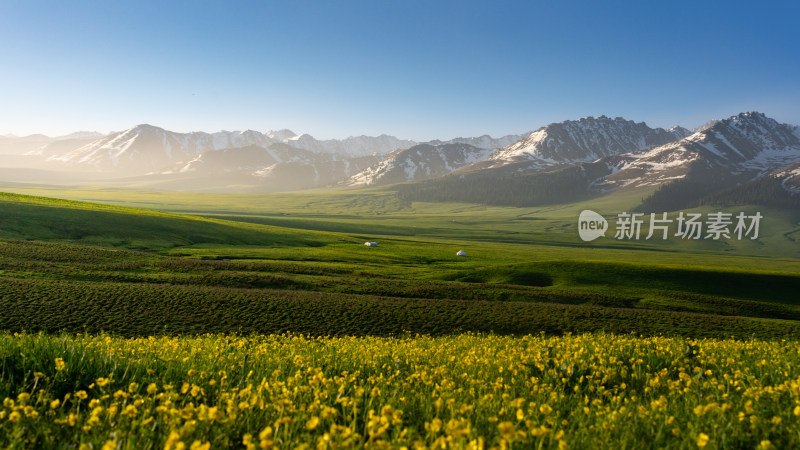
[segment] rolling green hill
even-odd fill
[[[764,225],[764,243],[743,242],[739,245],[700,242],[618,242],[609,239],[587,244],[577,239],[574,222],[578,212],[589,206],[605,212],[634,203],[636,193],[584,203],[537,208],[509,208],[462,204],[404,204],[385,191],[343,192],[271,196],[162,196],[156,193],[117,193],[117,202],[132,204],[160,198],[174,202],[161,205],[178,213],[12,194],[0,194],[0,307],[5,312],[0,328],[11,330],[102,330],[129,335],[161,333],[297,331],[314,334],[394,334],[405,330],[438,334],[467,330],[504,333],[605,331],[674,334],[690,336],[791,336],[800,329],[800,303],[795,294],[800,288],[800,260],[759,255],[760,249],[783,246],[783,255],[792,255],[793,214],[777,210],[766,212],[776,219]],[[364,240],[379,240],[379,248],[363,247]],[[456,257],[458,249],[467,250],[468,258]]]
[[[254,226],[249,224],[123,207],[5,193],[0,193],[0,238],[66,241],[117,247],[157,250],[183,246],[210,244],[221,244],[239,246],[260,246],[283,247],[307,246],[318,247],[337,240],[329,235],[265,226]]]
[[[775,258],[800,258],[800,212],[772,207],[734,206],[724,208],[707,206],[691,209],[686,212],[744,211],[750,214],[759,210],[764,216],[760,238],[756,241],[688,241],[677,239],[665,241],[616,241],[612,230],[606,235],[610,238],[584,243],[577,236],[577,217],[583,209],[592,209],[611,219],[618,213],[634,210],[653,190],[616,192],[602,197],[574,203],[534,207],[511,207],[491,206],[468,203],[431,203],[402,201],[394,191],[379,189],[314,191],[280,194],[195,194],[152,192],[111,189],[67,189],[43,186],[5,187],[0,188],[31,195],[54,197],[176,213],[297,229],[324,231],[367,237],[401,237],[454,241],[459,245],[469,242],[482,242],[571,247],[603,253],[607,249],[642,252],[632,259],[642,261],[661,261],[663,252],[676,253],[690,259],[689,263],[713,265],[727,264],[720,255],[766,258],[756,266],[766,270],[780,266],[782,261],[771,261]],[[711,260],[698,262],[695,255],[709,254]],[[612,259],[628,258],[614,252]]]

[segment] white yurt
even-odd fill
[[[464,250],[459,250],[456,255],[462,257],[463,257],[467,256],[466,252],[462,251]]]

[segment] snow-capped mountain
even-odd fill
[[[96,140],[105,136],[101,133],[93,131],[78,131],[65,135],[54,138],[54,140]]]
[[[684,139],[648,150],[621,155],[615,160],[609,158],[607,162],[615,167],[615,173],[607,179],[612,186],[641,186],[656,185],[686,177],[692,169],[701,169],[707,174],[713,172],[727,176],[739,176],[752,179],[782,168],[800,160],[800,140],[796,127],[780,123],[757,112],[748,112],[713,122]]]
[[[357,157],[375,154],[386,154],[398,150],[405,149],[417,144],[410,140],[402,140],[392,136],[382,135],[375,137],[364,136],[350,137],[340,140],[317,140],[307,134],[291,137],[284,140],[287,144],[314,152],[319,153],[326,153],[349,157]]]
[[[48,160],[54,162],[61,162],[72,166],[91,167],[97,170],[127,174],[138,174],[158,171],[179,161],[188,159],[205,151],[236,147],[243,147],[252,145],[265,146],[275,141],[263,134],[253,131],[230,132],[224,131],[212,134],[200,132],[186,133],[175,133],[151,125],[143,124],[127,130],[111,134],[74,150],[58,155],[51,156]]]
[[[649,130],[644,125],[618,119],[599,118],[593,119],[572,122],[566,127],[548,126],[533,133],[524,140],[493,154],[485,161],[471,165],[451,175],[420,183],[398,186],[397,190],[404,199],[412,201],[458,201],[520,206],[530,206],[581,200],[617,190],[644,189],[641,209],[651,211],[668,211],[716,202],[741,202],[753,204],[771,204],[781,207],[800,207],[800,198],[793,199],[791,194],[800,194],[800,133],[797,127],[780,123],[758,112],[750,112],[711,122],[688,136],[685,129]],[[660,140],[668,140],[663,145],[650,146]]]
[[[683,180],[683,195],[700,186],[699,196],[738,186],[740,192],[753,182],[768,177],[788,192],[800,194],[800,128],[775,121],[760,113],[750,112],[711,121],[693,131],[680,127],[652,128],[640,122],[602,116],[550,124],[531,133],[493,138],[487,135],[421,143],[385,135],[351,137],[340,140],[318,140],[307,134],[299,135],[290,130],[175,133],[148,124],[103,136],[87,131],[55,138],[39,135],[21,137],[0,135],[0,166],[67,169],[109,179],[126,175],[150,186],[181,190],[269,192],[337,185],[359,186],[380,185],[426,180],[424,189],[435,190],[441,176],[446,184],[458,179],[459,188],[448,187],[447,192],[481,192],[483,202],[495,192],[507,199],[514,197],[511,185],[543,200],[553,188],[564,194],[559,199],[582,193],[594,195],[619,189],[651,188]],[[49,160],[49,167],[24,164]],[[766,193],[765,182],[753,188]],[[514,198],[512,204],[527,204]]]
[[[162,186],[184,190],[211,192],[228,190],[233,186],[251,186],[250,190],[260,192],[271,192],[304,189],[331,185],[345,179],[379,161],[381,157],[376,155],[350,158],[344,158],[336,154],[318,153],[294,147],[282,142],[271,144],[265,148],[253,145],[244,147],[210,150],[199,154],[188,160],[180,162],[154,176]]]
[[[427,143],[417,145],[408,149],[397,152],[388,158],[351,177],[345,184],[352,185],[367,185],[386,184],[427,179],[448,174],[463,167],[485,160],[494,151],[490,149],[485,149],[462,143],[434,144]]]
[[[188,160],[176,163],[173,167],[160,172],[165,175],[177,173],[187,174],[192,173],[202,174],[223,173],[242,171],[254,171],[273,164],[280,162],[280,157],[274,152],[259,146],[252,145],[244,147],[205,151]]]
[[[426,143],[435,146],[446,144],[466,144],[477,148],[490,150],[502,148],[517,142],[524,138],[527,134],[518,134],[508,135],[498,138],[494,138],[488,135],[484,135],[477,137],[467,137],[469,138],[458,137],[447,141],[433,140]]]
[[[65,154],[90,144],[103,137],[101,133],[83,132],[79,132],[56,138],[38,148],[24,153],[28,156],[32,156],[46,159],[51,157]]]
[[[323,186],[330,186],[348,178],[375,163],[380,158],[376,155],[369,155],[357,158],[342,159],[335,155],[318,155],[317,158],[308,161],[298,160],[285,161],[274,164],[255,171],[251,175],[258,178],[263,186],[268,185],[275,186],[270,190],[286,190],[305,189]]]
[[[359,158],[374,154],[382,154],[412,146],[415,142],[384,135],[375,137],[361,136],[338,140],[319,141],[306,134],[298,136],[288,129],[263,133],[251,130],[243,131],[223,131],[215,133],[194,132],[190,133],[176,133],[151,125],[143,124],[121,132],[114,133],[76,148],[61,153],[48,155],[48,161],[113,173],[128,174],[139,174],[160,172],[182,161],[189,161],[204,152],[253,146],[268,149],[272,144],[283,143],[295,149],[313,153],[332,155],[342,158]]]
[[[21,137],[13,135],[4,135],[0,136],[0,155],[22,155],[31,151],[35,151],[48,144],[53,142],[54,138],[39,134]]]
[[[605,116],[584,118],[577,120],[554,123],[535,131],[519,141],[504,147],[489,158],[488,166],[493,167],[522,162],[530,162],[532,167],[550,167],[558,165],[595,161],[600,158],[618,155],[661,145],[684,138],[690,132],[682,127],[675,127],[669,130],[658,128],[651,128],[645,124],[619,118],[612,119]]]
[[[51,137],[39,134],[21,137],[10,135],[0,136],[0,167],[32,168],[42,166],[46,158],[55,155],[65,153],[85,145],[103,136],[94,132],[77,132],[65,136]]]
[[[298,135],[292,131],[287,129],[280,130],[274,131],[269,131],[265,134],[272,139],[278,141],[285,142],[290,139],[297,137]]]
[[[694,132],[686,128],[679,126],[674,126],[666,131],[668,131],[668,132],[677,138],[680,139],[690,136]]]
[[[317,166],[339,163],[343,166],[341,178],[345,178],[364,168],[365,164],[359,161],[367,160],[373,163],[378,160],[379,156],[371,156],[356,158],[342,158],[334,154],[316,153],[308,150],[297,148],[285,143],[273,143],[265,148],[253,145],[245,147],[231,148],[206,151],[188,160],[179,162],[170,168],[160,172],[165,175],[179,173],[215,173],[244,172],[261,176],[282,164],[290,163]]]

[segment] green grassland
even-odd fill
[[[576,204],[534,208],[489,207],[471,204],[402,203],[390,190],[328,191],[264,195],[189,194],[16,186],[16,192],[39,195],[0,194],[0,329],[37,331],[105,331],[128,335],[171,333],[229,332],[393,335],[407,331],[441,335],[465,330],[513,334],[603,331],[692,336],[793,337],[800,331],[800,269],[797,216],[790,212],[763,209],[762,237],[755,241],[620,241],[605,237],[586,244],[577,237],[577,214],[587,208],[611,216],[634,207],[645,193],[627,192]],[[379,240],[378,248],[363,247],[364,240]],[[461,248],[470,255],[464,259],[454,255]]]
[[[734,207],[721,209],[731,212],[760,210],[765,217],[762,223],[761,237],[755,241],[748,240],[719,242],[709,240],[691,241],[672,239],[662,242],[653,240],[636,242],[601,239],[588,244],[581,241],[577,234],[577,215],[584,209],[591,209],[611,218],[617,213],[633,210],[650,191],[621,192],[591,200],[564,205],[521,208],[487,206],[479,204],[404,202],[390,189],[320,190],[280,194],[191,194],[95,188],[69,189],[40,186],[0,186],[1,190],[24,194],[211,217],[297,229],[327,231],[363,237],[409,237],[456,241],[462,244],[474,241],[497,243],[530,244],[598,250],[619,249],[625,254],[634,254],[633,250],[678,253],[682,256],[673,260],[686,262],[681,258],[701,255],[700,261],[715,266],[719,255],[749,256],[796,259],[800,254],[800,213],[763,207]],[[713,208],[705,207],[694,211],[711,212]],[[775,262],[769,262],[767,268],[777,267]],[[637,255],[633,260],[645,260]],[[739,266],[740,260],[731,265]],[[613,229],[607,235],[613,237]],[[702,259],[703,254],[712,256]]]

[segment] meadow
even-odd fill
[[[261,195],[186,194],[35,186],[4,186],[0,199],[0,379],[0,445],[12,448],[141,448],[314,447],[595,448],[611,441],[618,448],[786,448],[798,445],[798,359],[800,266],[799,216],[791,211],[763,209],[762,238],[756,241],[579,241],[575,220],[582,208],[610,212],[630,210],[643,193],[626,193],[575,204],[533,208],[403,202],[389,189]],[[377,248],[364,247],[367,240],[380,242]]]
[[[499,230],[499,223],[512,212],[530,219],[535,212],[508,208],[482,212],[476,205],[450,205],[446,217],[456,216],[454,230],[448,230],[443,213],[398,210],[377,216],[372,208],[398,206],[382,191],[358,197],[346,192],[337,195],[303,194],[292,200],[296,212],[313,203],[318,219],[300,215],[293,227],[259,223],[278,220],[260,207],[292,211],[288,194],[274,198],[246,197],[255,202],[246,216],[223,219],[214,207],[243,208],[243,198],[173,197],[176,212],[160,212],[129,207],[13,194],[0,194],[0,304],[8,312],[0,317],[0,328],[12,331],[61,331],[109,332],[129,336],[163,333],[268,333],[297,332],[318,335],[392,335],[405,330],[436,335],[462,331],[491,332],[503,334],[606,332],[676,335],[690,337],[790,337],[796,335],[800,310],[796,296],[800,283],[797,258],[766,257],[751,251],[689,251],[649,243],[609,242],[596,245],[574,244],[574,233],[545,231],[551,226],[562,228],[571,212],[524,222],[537,223],[529,230]],[[341,204],[358,202],[346,219],[333,213]],[[406,235],[361,234],[374,225],[380,232],[395,227]],[[364,240],[379,239],[379,248],[363,247]],[[344,232],[358,218],[362,229]],[[460,259],[455,252],[464,248],[470,256]],[[202,206],[206,215],[187,213]],[[488,235],[493,231],[503,235],[502,241]],[[470,225],[473,233],[456,237]],[[767,231],[765,243],[776,237]],[[189,200],[212,204],[185,204]],[[546,244],[542,235],[554,235]]]

